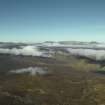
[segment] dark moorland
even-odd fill
[[[4,54],[0,54],[0,105],[104,105],[105,103],[105,89],[104,60],[102,65],[101,66],[101,62],[93,62],[92,60],[81,57],[76,57],[71,55],[67,55],[59,54],[56,53],[52,58],[39,57],[25,56],[18,55],[18,56],[14,55]],[[34,67],[38,66],[39,67],[46,68],[48,72],[49,73],[42,75],[38,74],[34,75],[29,75],[24,73],[22,74],[15,74],[9,73],[10,70],[30,67],[30,66]]]

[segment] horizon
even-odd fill
[[[8,0],[1,0],[0,3],[0,42],[34,42],[55,41],[73,41],[92,42],[90,41],[104,42],[105,36],[105,5],[105,1],[103,0]]]
[[[66,42],[78,42],[89,43],[93,43],[91,42],[96,43],[105,44],[105,42],[99,41],[86,41],[72,40],[62,40],[56,41],[50,40],[47,40],[43,41],[33,41],[35,42],[29,41],[0,41],[0,43],[22,43],[26,44],[27,43],[31,44],[36,43],[36,44],[39,43],[48,43],[53,42],[53,43]]]

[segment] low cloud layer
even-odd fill
[[[96,60],[105,60],[105,50],[101,50],[87,49],[78,49],[68,48],[67,50],[73,55],[83,56],[86,57]]]
[[[2,46],[0,49],[0,53],[3,54],[10,54],[17,55],[32,56],[38,56],[47,57],[51,57],[55,50],[54,51],[51,49],[62,47],[60,48],[66,49],[71,53],[69,54],[75,55],[87,57],[95,60],[105,60],[105,44],[74,44],[74,45],[72,44],[64,45],[56,43],[54,44],[52,44],[51,42],[50,47],[48,47],[49,43],[44,43],[46,44],[43,44],[40,45],[43,50],[40,50],[38,46],[34,45],[28,45],[24,46],[20,45],[16,48],[16,47],[14,48],[13,46],[12,48],[10,47],[3,48]],[[46,50],[46,48],[49,48],[49,49]],[[45,45],[46,45],[48,46],[46,47]]]
[[[30,56],[28,55],[35,56],[43,56],[43,52],[39,51],[39,49],[37,47],[33,46],[24,46],[26,47],[18,48],[11,48],[13,49],[5,48],[0,48],[0,53],[4,54],[8,54],[21,55]]]
[[[105,48],[105,44],[103,43],[95,43],[83,42],[85,43],[77,42],[73,42],[69,43],[71,42],[67,43],[66,42],[61,44],[62,43],[56,42],[48,42],[46,43],[42,43],[43,46],[52,47],[64,47],[77,48],[81,48],[94,49],[94,48],[98,49]]]
[[[47,73],[48,72],[43,69],[44,68],[38,67],[29,67],[27,68],[19,69],[15,70],[11,70],[10,73],[19,74],[25,73],[29,73],[30,75],[34,75],[38,74],[43,75]]]

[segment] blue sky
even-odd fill
[[[92,41],[100,41],[105,42],[105,0],[0,0],[0,41],[9,41],[28,42],[37,42],[50,40],[55,41],[67,40]]]

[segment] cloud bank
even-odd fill
[[[39,49],[37,47],[33,46],[26,46],[22,47],[20,49],[16,48],[8,49],[10,48],[0,48],[0,53],[5,54],[11,54],[16,55],[20,55],[31,56],[29,55],[34,56],[44,56],[43,53],[44,52],[39,51]]]
[[[38,74],[43,75],[47,73],[48,72],[43,69],[44,68],[38,67],[30,67],[26,68],[14,70],[11,70],[10,73],[18,74],[29,73],[30,75],[34,75]]]
[[[73,55],[82,56],[93,59],[94,60],[105,60],[105,50],[101,50],[87,49],[78,49],[68,48],[67,50]]]
[[[93,59],[94,60],[105,60],[105,44],[82,44],[84,45],[79,44],[75,44],[61,45],[56,43],[54,44],[51,43],[49,48],[48,46],[46,47],[45,44],[46,44],[46,45],[48,44],[49,46],[49,43],[46,43],[44,44],[42,44],[40,45],[43,50],[39,50],[41,49],[37,46],[35,45],[29,45],[25,46],[19,45],[19,47],[17,48],[12,47],[12,48],[7,47],[5,48],[1,47],[0,49],[0,53],[3,54],[11,54],[16,55],[31,56],[37,56],[48,57],[52,57],[52,53],[55,53],[56,50],[52,50],[55,48],[55,49],[59,47],[61,47],[63,49],[67,50],[70,54],[75,55],[82,56]],[[45,49],[48,47],[48,50]]]

